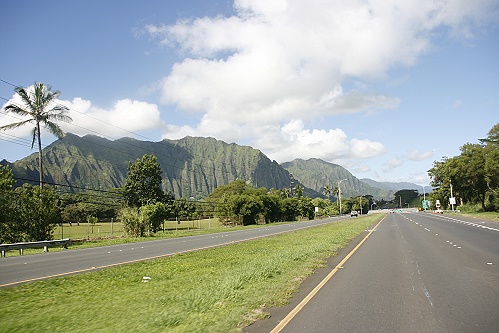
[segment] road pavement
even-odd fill
[[[0,258],[0,287],[10,286],[37,280],[97,270],[123,264],[169,256],[174,254],[199,250],[260,238],[334,222],[347,217],[336,217],[311,221],[277,225],[236,231],[230,231],[219,233],[143,242],[57,252],[12,257]]]
[[[421,213],[397,213],[389,214],[347,261],[335,268],[336,272],[312,298],[295,315],[291,314],[284,318],[270,317],[269,322],[274,322],[272,332],[302,333],[335,332],[499,332],[499,224],[459,217]],[[268,325],[256,324],[246,331],[255,332],[269,332]]]

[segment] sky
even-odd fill
[[[17,85],[28,88],[40,81],[61,92],[58,102],[68,107],[73,123],[59,123],[64,131],[79,135],[94,134],[113,140],[126,136],[154,142],[191,136],[212,137],[226,142],[252,146],[280,164],[298,158],[317,158],[343,166],[358,178],[395,182],[409,181],[424,186],[430,183],[428,172],[434,162],[460,154],[460,147],[466,143],[478,143],[499,120],[499,0],[351,0],[347,1],[323,0],[149,0],[133,1],[67,0],[25,1],[5,0],[0,2],[0,106],[0,127],[20,120],[4,110],[5,105],[19,102],[14,90]],[[13,162],[35,152],[31,148],[31,126],[0,132],[0,158]],[[57,138],[43,131],[42,142],[45,147]]]

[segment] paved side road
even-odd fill
[[[83,249],[23,256],[0,258],[0,287],[4,287],[47,278],[97,270],[122,264],[168,256],[173,254],[198,250],[275,235],[334,222],[346,218],[344,217],[331,218],[306,222],[300,222],[245,230],[231,231],[220,233],[170,239],[159,240]]]
[[[499,229],[496,224],[424,213],[389,214],[362,245],[306,305],[282,328],[272,332],[306,332],[310,333],[325,332],[499,332]],[[254,328],[247,328],[252,332],[260,332]]]

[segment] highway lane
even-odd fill
[[[499,225],[460,217],[453,217],[422,213],[394,213],[387,216],[372,234],[296,315],[287,317],[272,332],[306,332],[310,333],[325,332],[499,332]],[[289,323],[282,325],[289,319]]]
[[[270,236],[320,225],[337,221],[346,217],[335,217],[326,219],[262,227],[251,229],[177,238],[116,245],[110,246],[65,251],[13,257],[0,258],[0,287],[4,287],[47,278],[97,270],[117,265],[158,258],[180,253],[220,246]]]

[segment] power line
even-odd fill
[[[90,115],[86,113],[80,112],[80,111],[68,108],[71,111],[78,113],[82,115],[93,119],[105,124],[124,131],[147,140],[153,142],[155,141],[145,136],[128,130],[102,120]],[[94,133],[99,136],[110,139],[114,141],[117,139],[90,129],[85,128],[81,126],[75,125],[72,123],[68,123],[68,124],[85,130]],[[0,81],[14,87],[20,87],[9,82],[0,78]],[[185,151],[181,148],[176,146],[177,145],[173,145],[168,148],[172,148],[182,152]],[[166,156],[166,155],[160,153],[155,151],[150,151],[155,154]],[[58,106],[66,107],[65,105],[58,103],[53,102]],[[126,142],[124,143],[133,146],[130,142]],[[197,156],[205,159],[207,157],[202,156]],[[221,171],[228,173],[227,171],[222,169]],[[5,100],[8,101],[6,98],[0,97]],[[201,168],[202,168],[202,165],[198,164]],[[217,161],[211,160],[215,163]],[[144,148],[140,147],[141,148],[145,150]],[[169,165],[172,166],[174,165]]]
[[[119,193],[115,191],[96,189],[82,187],[71,185],[56,183],[53,182],[43,181],[44,184],[46,184],[54,186],[60,186],[65,187],[76,188],[91,191],[101,192],[106,193],[119,194]],[[36,180],[19,177],[12,177],[17,180],[21,180],[29,182],[33,182],[37,183],[38,181]]]
[[[153,142],[153,140],[143,135],[133,132],[97,118],[88,114],[72,109],[67,108],[70,110],[105,124],[126,132]],[[230,175],[224,164],[208,158],[204,156],[198,156],[199,158],[211,160],[215,167],[215,169],[228,176]],[[151,153],[155,155],[161,155],[169,158],[171,157],[160,152],[148,149],[147,148],[135,145],[127,141],[120,141],[128,145]],[[90,129],[70,123],[67,124],[84,130],[88,132],[95,133],[96,135],[116,141],[117,139],[111,137]],[[133,155],[132,153],[117,150],[117,149],[101,145],[94,142],[93,143],[108,149],[114,150],[124,154]],[[181,152],[185,152],[185,150],[176,144],[172,144],[167,147],[177,150]],[[0,78],[0,82],[16,87],[20,87],[9,82]],[[204,166],[200,164],[190,161],[192,166],[197,165],[204,172]],[[191,181],[180,179],[178,183],[185,183],[191,185]],[[202,182],[198,183],[196,181],[195,186],[200,185],[202,189],[206,184]],[[172,167],[176,167],[175,165],[166,163],[166,165]],[[56,103],[55,105],[67,107],[63,105]],[[81,137],[79,138],[85,141],[89,141]],[[8,99],[1,97],[0,98],[9,101]],[[192,152],[190,156],[196,156]],[[108,163],[113,164],[109,161],[105,161]],[[219,164],[218,168],[215,164]]]
[[[161,153],[157,151],[151,150],[144,147],[138,146],[126,141],[120,141],[125,144],[151,153],[155,155],[163,156],[169,158],[170,156]],[[77,125],[68,122],[68,125],[77,127],[96,134],[98,136],[113,140],[113,142],[119,140],[112,137],[105,135],[93,130]],[[93,143],[108,149],[116,151],[133,156],[135,156],[132,153],[121,151],[111,147],[92,142]],[[228,176],[228,171],[222,166],[225,166],[221,164],[217,169]],[[184,150],[176,145],[170,145],[169,148],[172,148],[182,152],[184,152]],[[191,165],[198,165],[203,171],[203,165],[194,163]],[[87,116],[90,116],[75,110],[69,109],[71,110]],[[24,119],[10,115],[9,116],[20,120]],[[175,167],[175,165],[166,163],[166,165],[171,167]],[[83,137],[79,137],[81,140],[88,141]],[[7,101],[9,100],[1,96],[0,98]],[[11,103],[21,107],[22,105]],[[202,159],[208,159],[203,156]],[[216,161],[212,160],[215,165]],[[59,106],[63,106],[62,104],[58,104]],[[47,148],[46,144],[44,148]],[[189,181],[188,184],[192,184]],[[132,134],[133,132],[128,131]],[[188,182],[186,181],[180,181],[183,182]],[[148,140],[152,141],[151,139]]]

